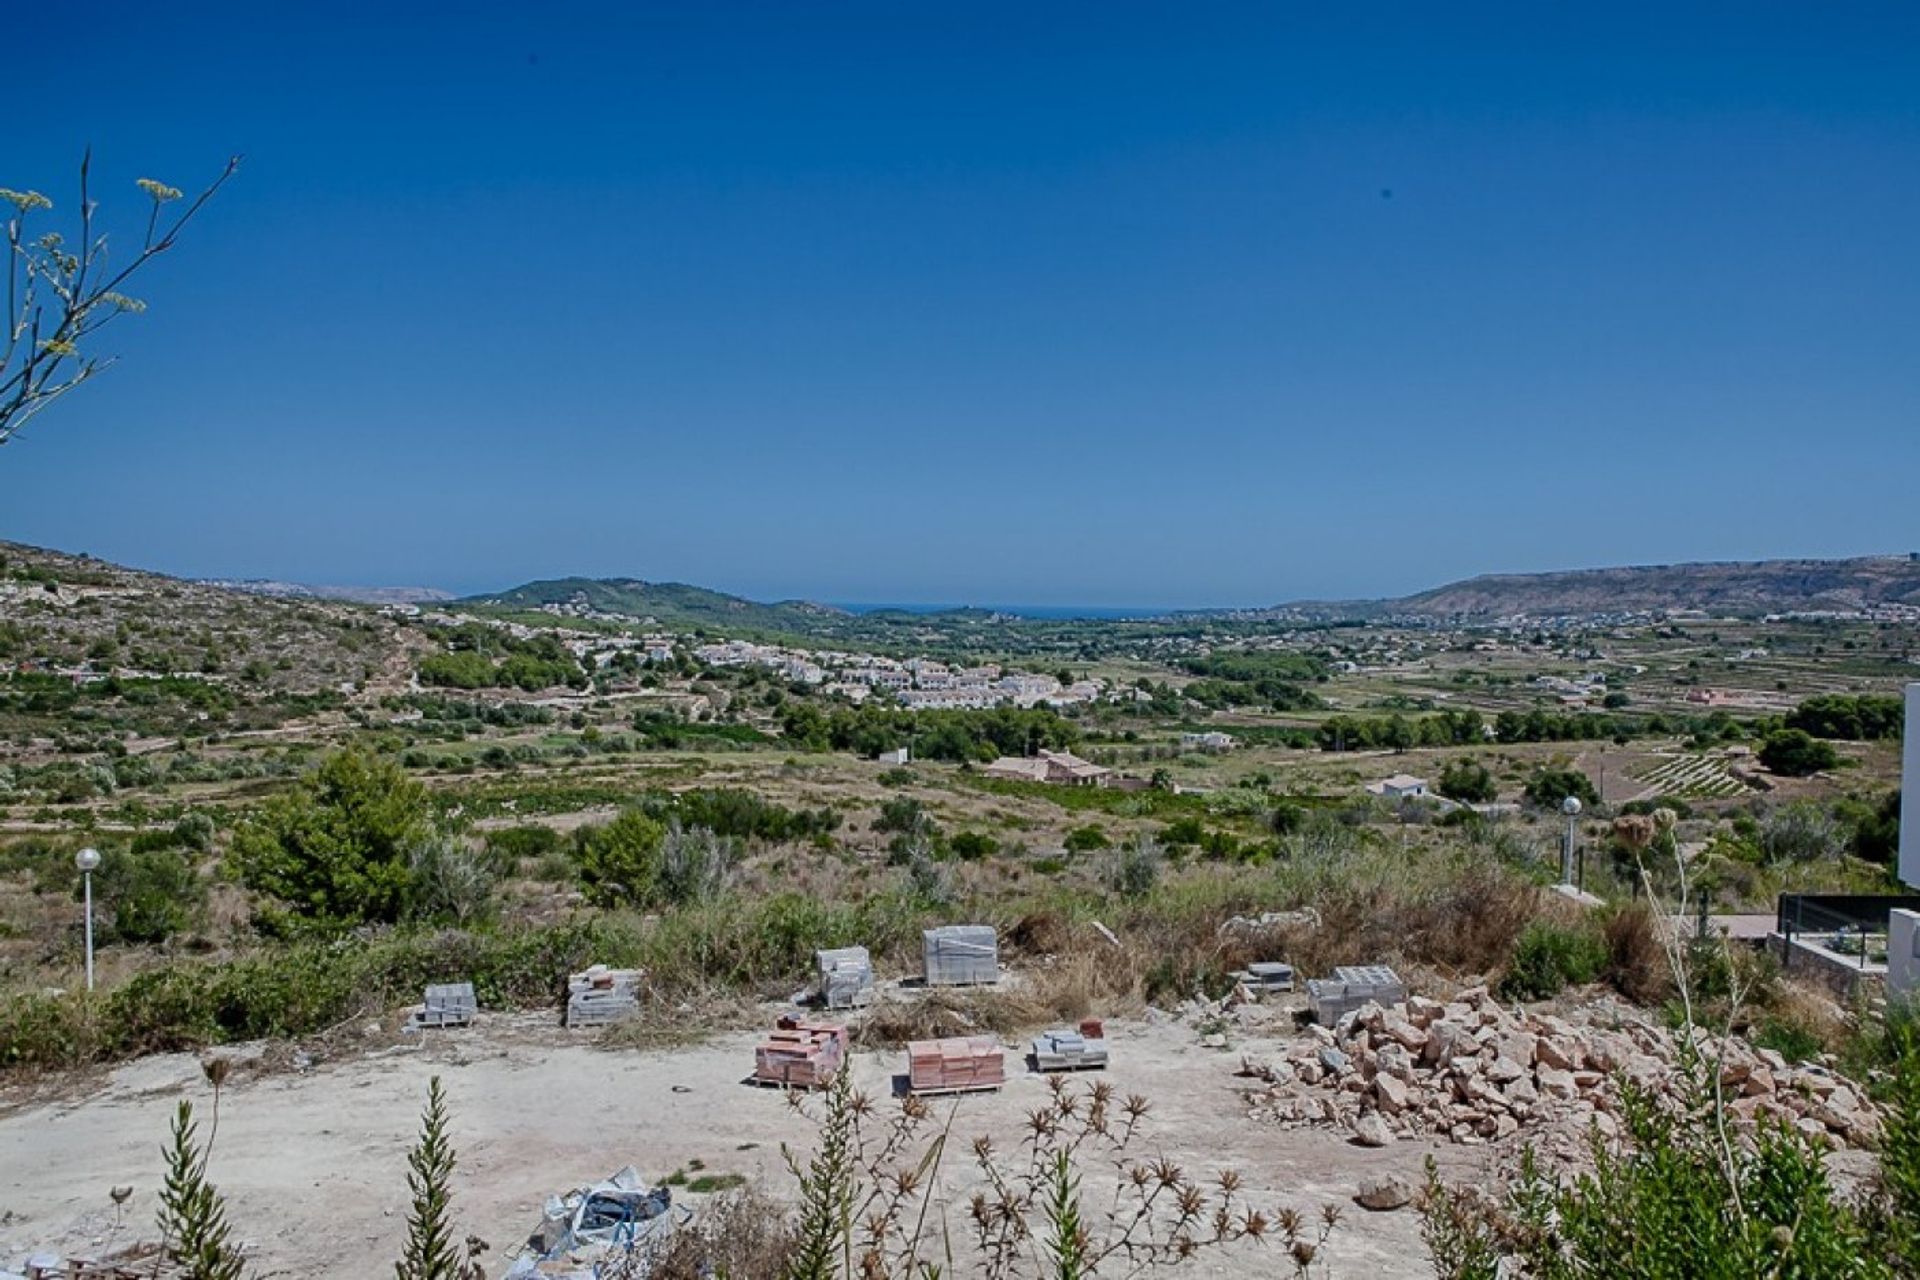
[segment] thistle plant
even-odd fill
[[[924,1099],[908,1096],[888,1118],[841,1074],[826,1096],[819,1148],[805,1165],[790,1151],[786,1156],[802,1193],[797,1240],[782,1280],[934,1280],[962,1274],[982,1280],[1090,1280],[1184,1265],[1206,1251],[1276,1239],[1287,1248],[1287,1264],[1299,1276],[1311,1274],[1340,1215],[1332,1206],[1314,1224],[1292,1209],[1268,1213],[1252,1206],[1240,1176],[1229,1169],[1202,1181],[1166,1157],[1141,1158],[1131,1153],[1151,1104],[1137,1095],[1122,1099],[1104,1082],[1083,1090],[1051,1079],[1048,1103],[1030,1114],[1021,1153],[1004,1157],[989,1137],[976,1138],[971,1149],[979,1187],[965,1198],[961,1242],[969,1246],[962,1270],[943,1209],[942,1167],[958,1106],[939,1124]],[[1112,1185],[1090,1205],[1090,1185]]]

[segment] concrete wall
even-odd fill
[[[1900,877],[1907,885],[1920,890],[1920,682],[1906,686],[1905,718],[1903,752],[1903,797],[1898,868]]]
[[[1901,993],[1920,993],[1920,911],[1896,910],[1890,914],[1889,926],[1887,983],[1890,991]]]

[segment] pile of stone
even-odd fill
[[[1656,1095],[1669,1094],[1679,1072],[1677,1040],[1667,1031],[1624,1017],[1578,1025],[1560,1017],[1504,1009],[1481,987],[1445,1003],[1415,996],[1394,1004],[1368,1003],[1329,1026],[1309,1025],[1305,1040],[1280,1057],[1243,1060],[1241,1074],[1262,1082],[1246,1094],[1253,1116],[1287,1125],[1346,1127],[1362,1145],[1381,1146],[1404,1137],[1441,1137],[1462,1144],[1486,1144],[1524,1137],[1556,1157],[1578,1159],[1591,1126],[1610,1136],[1619,1132],[1622,1079]],[[1702,1036],[1706,1058],[1721,1060],[1721,1084],[1732,1116],[1749,1126],[1764,1116],[1780,1119],[1816,1141],[1840,1147],[1872,1142],[1880,1128],[1872,1105],[1845,1079],[1815,1064],[1790,1064],[1777,1052]]]

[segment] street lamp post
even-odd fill
[[[91,891],[91,873],[100,865],[101,855],[97,849],[85,847],[76,854],[75,865],[83,876],[85,911],[85,969],[87,990],[91,992],[95,985],[94,962],[93,917]]]
[[[1567,796],[1563,801],[1561,809],[1567,820],[1566,833],[1563,848],[1562,871],[1562,884],[1572,884],[1574,880],[1574,856],[1577,820],[1582,808],[1580,800],[1574,796]]]

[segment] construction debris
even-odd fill
[[[614,970],[602,965],[594,965],[582,973],[570,975],[568,982],[569,995],[565,1023],[569,1027],[606,1025],[635,1015],[638,1011],[639,986],[644,977],[644,970]]]
[[[1275,912],[1263,912],[1258,917],[1232,916],[1219,926],[1218,933],[1222,936],[1256,934],[1272,930],[1291,928],[1319,928],[1320,916],[1314,908],[1307,908],[1297,911]]]
[[[923,934],[923,970],[926,986],[947,986],[991,984],[998,982],[997,935],[992,927],[979,925],[950,925],[925,930]]]
[[[630,1165],[598,1184],[547,1199],[541,1220],[524,1249],[505,1273],[504,1280],[594,1280],[618,1265],[622,1276],[645,1276],[651,1253],[669,1234],[693,1221],[692,1209],[673,1205],[670,1187],[649,1188]]]
[[[39,1252],[27,1257],[19,1273],[0,1267],[0,1280],[164,1280],[185,1274],[183,1269],[163,1257],[163,1247],[159,1240],[134,1244],[102,1257],[64,1257],[56,1253]]]
[[[1386,966],[1338,966],[1331,979],[1309,979],[1307,985],[1309,1010],[1316,1022],[1331,1026],[1343,1016],[1368,1003],[1387,1004],[1403,1001],[1407,998],[1406,988],[1395,972]]]
[[[1095,1018],[1081,1020],[1078,1030],[1059,1029],[1047,1031],[1034,1038],[1031,1048],[1036,1071],[1046,1072],[1105,1068],[1109,1063],[1102,1020]]]
[[[874,992],[874,976],[869,952],[864,946],[819,950],[814,954],[821,1002],[826,1009],[843,1009],[861,1007],[871,1002]]]
[[[848,1046],[848,1032],[844,1025],[807,1020],[788,1015],[780,1018],[768,1040],[756,1048],[753,1080],[757,1083],[809,1089],[824,1087],[843,1066]]]
[[[968,1092],[999,1089],[1005,1082],[1004,1051],[993,1037],[976,1036],[912,1042],[908,1046],[910,1090],[915,1094]]]
[[[472,983],[428,985],[423,1006],[413,1011],[410,1020],[412,1025],[418,1027],[462,1027],[471,1025],[477,1010],[476,997]]]
[[[1307,1041],[1278,1059],[1243,1061],[1241,1073],[1264,1082],[1246,1095],[1253,1115],[1291,1126],[1344,1127],[1363,1145],[1384,1145],[1406,1137],[1437,1136],[1470,1145],[1525,1139],[1556,1159],[1580,1160],[1592,1126],[1608,1137],[1621,1131],[1621,1079],[1656,1097],[1670,1096],[1678,1084],[1682,1043],[1673,1033],[1638,1020],[1627,1008],[1610,1008],[1586,1026],[1546,1014],[1504,1011],[1484,988],[1474,988],[1446,1003],[1416,997],[1388,1005],[1368,1003],[1331,1027],[1309,1026]],[[1820,1065],[1791,1065],[1777,1052],[1698,1032],[1695,1043],[1706,1062],[1720,1062],[1720,1082],[1736,1125],[1750,1126],[1764,1116],[1779,1119],[1817,1142],[1837,1147],[1873,1143],[1881,1127],[1873,1105],[1860,1090]]]

